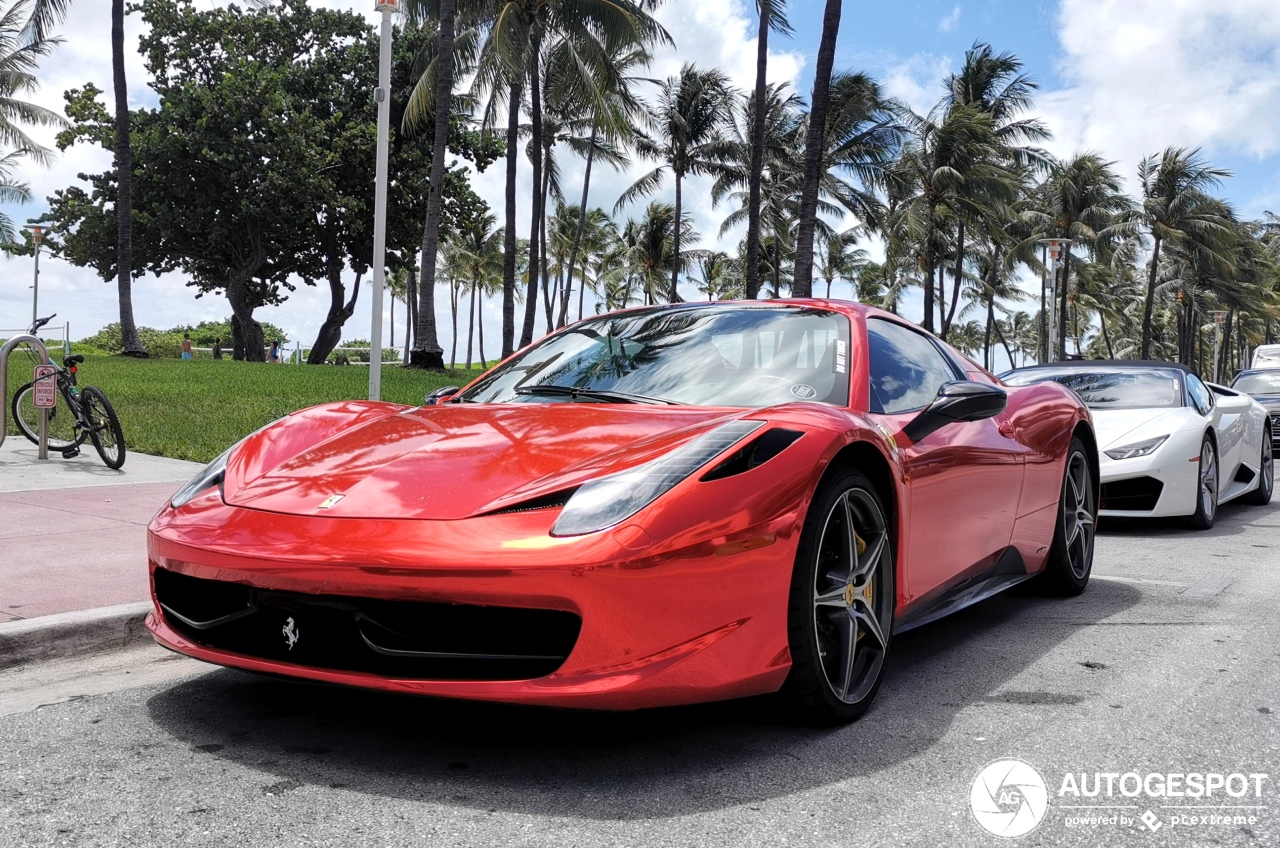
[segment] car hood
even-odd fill
[[[1168,409],[1150,408],[1113,410],[1091,410],[1100,451],[1161,435],[1167,435],[1182,429],[1190,423],[1188,419],[1196,414],[1185,407]]]
[[[571,489],[591,479],[638,465],[724,422],[742,417],[759,418],[757,410],[572,403],[533,403],[527,404],[449,405],[415,408],[386,407],[386,414],[365,413],[349,418],[350,423],[315,439],[299,438],[295,431],[311,426],[312,418],[286,419],[243,442],[228,462],[223,497],[231,505],[280,513],[355,518],[458,519],[510,508]],[[271,442],[306,443],[284,452],[271,449]]]
[[[1280,395],[1272,394],[1261,394],[1257,395],[1251,395],[1252,399],[1269,411],[1275,411],[1280,410]]]

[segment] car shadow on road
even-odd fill
[[[286,790],[308,784],[475,809],[608,820],[663,818],[712,810],[778,797],[877,771],[924,752],[941,739],[962,709],[1046,709],[1084,702],[1089,693],[1065,680],[1055,692],[1009,692],[1005,684],[1082,629],[1124,613],[1139,603],[1142,591],[1124,583],[1096,581],[1082,597],[1063,600],[1005,594],[895,639],[888,676],[871,711],[860,722],[834,729],[791,726],[772,698],[625,713],[598,713],[445,701],[283,681],[223,669],[185,681],[149,698],[148,709],[157,726],[199,754],[227,759],[264,773],[264,783]]]
[[[1194,539],[1211,539],[1238,535],[1244,533],[1249,527],[1268,526],[1267,522],[1276,521],[1270,507],[1262,508],[1232,501],[1221,506],[1214,526],[1208,530],[1197,530],[1189,527],[1185,518],[1120,518],[1104,516],[1098,520],[1098,531],[1101,536],[1166,538],[1182,536]]]

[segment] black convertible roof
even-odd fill
[[[1146,369],[1156,368],[1177,370],[1189,374],[1194,374],[1193,369],[1181,363],[1146,360],[1129,360],[1081,359],[1039,364],[1021,367],[1004,373],[1013,373],[1046,369],[1077,368],[1083,369],[1096,367],[1103,368],[1123,368]]]

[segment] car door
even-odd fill
[[[1008,547],[1022,490],[1024,449],[1001,430],[1004,417],[949,425],[902,449],[909,501],[905,526],[905,593],[909,602],[934,594],[991,564]],[[929,335],[887,319],[868,318],[869,408],[897,435],[935,396],[944,383],[965,378]]]
[[[1207,416],[1217,434],[1219,456],[1220,492],[1225,493],[1231,486],[1233,478],[1240,465],[1246,458],[1245,447],[1248,442],[1249,413],[1253,406],[1252,399],[1246,395],[1229,390],[1220,392],[1212,390],[1194,375],[1187,375],[1187,388],[1194,406],[1201,411],[1208,406]]]

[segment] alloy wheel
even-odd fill
[[[1096,531],[1094,502],[1095,495],[1091,480],[1091,469],[1084,454],[1078,451],[1072,454],[1068,464],[1064,494],[1062,504],[1067,556],[1070,567],[1077,578],[1082,578],[1089,570],[1092,560],[1092,550]]]
[[[833,694],[844,703],[856,703],[865,698],[875,685],[886,654],[894,601],[892,588],[890,546],[884,514],[870,492],[854,487],[838,498],[827,516],[817,550],[818,560],[813,594],[815,635],[825,679]]]
[[[1202,446],[1200,468],[1200,494],[1204,516],[1212,519],[1216,514],[1218,499],[1218,474],[1216,452],[1211,441],[1206,440]]]

